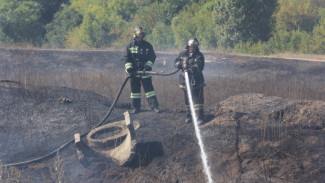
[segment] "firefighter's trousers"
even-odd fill
[[[160,105],[159,104],[153,87],[152,81],[152,77],[150,76],[145,75],[141,76],[139,75],[135,75],[130,78],[131,90],[131,94],[132,108],[140,109],[141,107],[141,84],[143,85],[144,91],[146,95],[147,100],[151,109],[156,108]]]
[[[201,87],[197,88],[191,89],[192,98],[196,115],[198,119],[199,120],[203,121],[204,119],[204,98],[203,87]],[[184,87],[185,104],[187,108],[187,118],[192,118],[190,107],[190,104],[188,99],[188,95],[186,90]]]

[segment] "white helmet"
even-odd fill
[[[142,27],[140,26],[136,26],[134,29],[134,37],[139,36],[140,36],[140,35],[144,37],[145,35],[145,33]]]
[[[199,46],[199,42],[198,42],[197,38],[193,37],[194,38],[190,38],[187,45],[189,46],[193,46],[198,47]]]

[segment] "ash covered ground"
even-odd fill
[[[325,102],[321,100],[311,100],[265,95],[258,93],[246,92],[225,98],[219,101],[212,101],[205,107],[206,123],[200,127],[212,175],[213,182],[325,182],[325,113]],[[40,157],[52,151],[67,141],[72,140],[75,133],[84,133],[90,130],[104,117],[113,101],[93,92],[58,86],[47,86],[34,88],[8,79],[18,75],[20,70],[27,70],[31,68],[41,76],[48,74],[59,75],[67,73],[89,72],[119,69],[123,71],[123,65],[120,60],[123,53],[119,51],[80,51],[0,49],[1,63],[0,104],[0,158],[4,164],[24,161]],[[200,151],[193,125],[184,123],[186,113],[181,110],[172,109],[161,106],[162,111],[158,114],[146,109],[132,117],[142,125],[136,132],[138,142],[135,160],[127,166],[119,166],[114,162],[89,150],[87,154],[88,164],[79,163],[75,147],[72,143],[58,153],[64,166],[65,182],[206,182],[200,155]],[[254,81],[258,78],[263,81],[271,77],[279,81],[299,82],[299,86],[318,88],[320,94],[324,92],[325,64],[320,62],[237,56],[204,52],[207,61],[204,73],[207,79],[241,77]],[[21,182],[45,182],[50,181],[52,168],[58,157],[51,156],[39,161],[17,166],[22,173]],[[168,72],[173,70],[173,60],[178,53],[157,52],[156,71]],[[123,113],[129,109],[129,103],[123,103],[116,106],[106,122],[111,122],[123,119]],[[59,102],[59,97],[65,97],[72,101],[64,103]],[[223,89],[219,87],[215,92]]]

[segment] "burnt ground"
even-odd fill
[[[206,108],[206,123],[200,127],[212,175],[213,182],[325,182],[325,132],[325,102],[321,100],[312,100],[284,98],[253,93],[244,93],[231,96],[219,101],[212,101]],[[91,70],[115,69],[123,66],[119,60],[122,54],[118,51],[78,51],[28,50],[12,50],[0,49],[2,79],[0,86],[0,158],[3,164],[7,164],[24,161],[40,157],[52,151],[67,141],[72,140],[75,133],[86,133],[102,120],[113,102],[93,92],[57,86],[47,86],[35,88],[7,80],[8,75],[17,75],[19,69],[27,69],[31,67],[41,75],[51,73],[60,74]],[[87,163],[83,164],[78,161],[75,147],[72,143],[58,153],[63,169],[65,182],[198,182],[206,182],[200,155],[200,151],[194,131],[193,124],[184,124],[185,112],[161,106],[162,112],[157,114],[145,109],[140,113],[132,116],[142,124],[136,132],[138,142],[136,156],[133,162],[127,166],[121,167],[111,160],[100,156],[88,149],[86,155]],[[270,77],[280,80],[293,78],[302,85],[306,84],[310,87],[324,85],[325,63],[319,62],[236,56],[208,53],[204,54],[207,61],[204,73],[206,78],[239,76],[255,80]],[[39,161],[17,166],[21,173],[21,182],[51,182],[51,176],[60,176],[53,168],[59,157],[54,155]],[[172,71],[172,60],[178,53],[158,53],[155,68],[162,71]],[[117,105],[105,123],[123,119],[122,114],[129,109],[129,103]],[[64,103],[59,102],[59,97],[65,97],[72,101]],[[322,93],[323,88],[319,87]]]

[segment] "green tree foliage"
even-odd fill
[[[156,8],[159,7],[159,3],[158,2],[154,2],[147,6],[139,8],[133,18],[134,26],[138,25],[143,27],[146,31],[147,34],[150,34],[156,23],[157,22],[159,21],[161,12],[160,14],[161,9]]]
[[[318,16],[318,24],[314,27],[312,37],[312,44],[310,45],[312,54],[313,53],[320,54],[325,54],[325,8],[321,8],[323,9],[319,9]]]
[[[172,25],[171,24],[173,17],[177,16],[178,13],[187,5],[191,5],[198,2],[197,0],[177,0],[179,1],[171,0],[161,0],[163,1],[159,4],[162,6],[156,7],[162,10],[162,13],[159,14],[161,18],[165,17],[164,23],[168,25]]]
[[[290,42],[290,38],[291,36],[290,32],[284,30],[280,30],[276,32],[275,32],[271,39],[269,41],[273,48],[275,52],[281,52],[283,50],[289,50],[289,48],[288,43]]]
[[[241,42],[235,45],[234,51],[238,52],[254,54],[271,54],[277,52],[291,52],[310,53],[311,49],[310,47],[312,43],[313,44],[311,40],[312,36],[305,31],[300,31],[298,30],[289,32],[284,30],[280,30],[276,32],[275,32],[273,36],[269,41],[265,42],[260,42],[256,43],[248,42],[245,43]]]
[[[299,30],[304,31],[311,32],[316,22],[315,16],[317,13],[317,1],[313,0],[278,0],[279,6],[277,13],[275,15],[277,22],[277,29],[279,29],[289,31]]]
[[[238,43],[240,41],[249,41],[256,42],[260,40],[265,41],[270,37],[272,29],[272,21],[271,17],[276,7],[276,0],[220,0],[216,9],[215,10],[215,20],[216,24],[220,25],[218,30],[219,42],[221,46],[233,48],[234,44]]]
[[[162,22],[160,22],[156,24],[152,31],[150,35],[148,35],[146,39],[155,47],[158,48],[173,48],[174,46],[174,37],[173,32],[170,25],[167,25]]]
[[[110,30],[110,28],[109,24],[111,23],[105,11],[105,7],[100,6],[96,5],[93,5],[92,7],[88,9],[86,15],[85,13],[83,21],[80,27],[81,34],[79,35],[81,36],[80,40],[84,43],[90,47],[94,47],[96,48],[104,46],[106,42],[108,39],[108,34]]]
[[[272,38],[264,44],[271,45],[270,48],[272,48],[273,52],[293,52],[308,53],[325,54],[325,29],[324,23],[325,25],[324,16],[325,18],[324,8],[320,8],[324,6],[324,0],[319,0],[307,1],[280,1],[279,11],[275,14],[277,18],[280,14],[282,16],[277,19],[277,28],[274,32]],[[303,7],[299,4],[306,4]],[[284,7],[290,8],[286,10]],[[252,45],[253,47],[257,45]]]
[[[146,6],[139,6],[137,11],[133,19],[133,21],[136,25],[140,25],[148,31],[146,32],[150,34],[156,25],[154,24],[158,24],[162,25],[161,23],[165,24],[166,25],[171,25],[172,23],[173,18],[178,15],[178,14],[186,5],[191,4],[196,1],[194,0],[180,0],[176,1],[172,0],[161,0],[157,1],[153,1],[149,3],[146,4]]]
[[[213,11],[214,0],[203,7],[201,12],[198,2],[204,6],[205,2],[191,1],[179,1],[163,0],[161,1],[157,1],[150,4],[143,8],[138,10],[134,19],[137,25],[143,26],[148,34],[148,39],[155,45],[159,45],[159,47],[175,47],[174,43],[178,46],[183,47],[184,45],[190,37],[197,36],[200,40],[202,37],[202,44],[209,46],[216,45],[215,32],[215,25],[211,16],[211,12]],[[161,35],[166,35],[166,38],[161,38]],[[162,31],[163,27],[166,30]],[[167,44],[165,46],[162,44]]]
[[[142,15],[138,17],[141,18],[141,24],[145,23],[145,18],[151,18],[153,22],[153,24],[156,22],[162,22],[167,25],[170,25],[171,23],[172,18],[174,17],[176,12],[178,8],[177,5],[174,4],[167,1],[162,3],[156,2],[155,2],[149,5],[149,6],[138,11]]]
[[[163,0],[157,1],[153,0],[151,1],[146,1],[134,1],[136,5],[137,9],[129,26],[125,31],[127,32],[131,32],[134,26],[141,25],[145,30],[147,35],[146,39],[150,41],[154,45],[158,46],[162,48],[174,47],[174,36],[173,32],[170,27],[173,17],[177,15],[177,13],[181,10],[183,6],[192,1],[182,0],[177,1],[171,0]],[[123,35],[129,35],[124,33]],[[164,34],[166,37],[162,37]]]
[[[41,19],[42,24],[46,24],[50,23],[53,19],[54,14],[59,11],[60,8],[62,4],[68,4],[69,2],[69,0],[35,0],[31,0],[34,1],[41,5]]]
[[[172,29],[174,33],[175,40],[175,44],[180,47],[185,46],[189,38],[194,37],[196,37],[196,25],[194,21],[195,15],[195,14],[199,9],[198,4],[194,3],[194,4],[186,6],[178,15],[179,16],[174,17],[172,23]]]
[[[305,31],[301,31],[297,30],[298,31],[292,31],[291,34],[290,38],[290,42],[288,42],[288,51],[293,52],[299,52],[306,53],[308,52],[308,48],[309,42],[311,36]]]
[[[205,3],[201,6],[197,3],[192,3],[191,5],[187,5],[178,15],[178,16],[174,18],[172,24],[172,28],[174,32],[175,38],[175,42],[177,46],[184,46],[189,38],[193,37],[197,37],[203,47],[213,47],[217,46],[216,30],[218,26],[214,22],[213,16],[211,16],[218,0],[213,0]]]
[[[16,43],[25,43],[40,44],[42,40],[42,36],[44,31],[44,26],[40,22],[40,15],[41,7],[38,3],[31,1],[23,1],[13,0],[9,1],[5,0],[0,1],[1,26],[2,32],[6,35],[7,39],[9,39]]]
[[[107,7],[112,13],[122,17],[123,20],[130,21],[131,19],[134,15],[136,11],[137,10],[135,5],[133,1],[134,0],[122,0],[124,1],[118,0],[111,0],[110,2],[109,0]]]
[[[54,18],[52,22],[46,25],[46,29],[47,31],[46,35],[47,43],[52,46],[59,47],[64,47],[68,38],[69,32],[70,32],[77,27],[82,23],[82,15],[77,12],[73,7],[65,5],[63,5],[61,10],[54,15]]]
[[[195,15],[194,20],[196,24],[196,34],[195,32],[196,37],[200,40],[200,44],[204,47],[217,47],[218,40],[217,35],[217,30],[219,26],[215,24],[213,16],[211,16],[213,13],[215,8],[216,8],[218,0],[212,0],[203,4],[199,10]]]
[[[83,15],[86,13],[88,8],[94,4],[105,6],[106,3],[102,1],[104,0],[100,0],[93,2],[95,1],[83,0],[70,0],[71,4],[72,7],[78,12]]]
[[[73,36],[68,38],[69,45],[80,45],[97,48],[103,47],[107,47],[113,45],[115,40],[117,40],[122,33],[122,29],[123,30],[127,21],[123,19],[123,15],[126,18],[132,14],[126,14],[126,11],[122,11],[124,6],[125,8],[125,3],[129,2],[129,6],[133,6],[130,1],[112,1],[100,0],[96,1],[78,0],[72,0],[71,6],[76,9],[83,17],[83,21],[77,29],[73,30],[73,34],[69,33],[69,36]],[[121,15],[119,11],[125,12]],[[122,7],[122,8],[115,8],[117,7]],[[130,13],[133,11],[129,11]]]
[[[156,1],[148,4],[147,6],[138,8],[136,13],[134,17],[133,18],[134,25],[139,25],[143,27],[149,35],[151,33],[155,26],[155,24],[159,23],[160,24],[161,22],[166,25],[170,25],[173,17],[177,12],[178,8],[179,9],[178,5],[173,2],[175,1],[164,0],[161,2]]]
[[[13,40],[8,37],[4,32],[3,33],[1,29],[0,32],[0,42],[10,44],[14,44]]]
[[[8,24],[8,21],[7,12],[11,10],[11,7],[13,7],[14,3],[15,2],[11,1],[0,0],[0,41],[4,43],[14,43],[14,41],[5,34],[4,30]]]
[[[158,48],[183,48],[190,37],[197,37],[201,44],[201,48],[219,47],[224,48],[235,48],[235,51],[241,51],[256,54],[267,54],[286,51],[295,52],[324,54],[325,23],[324,19],[325,0],[176,0],[68,0],[0,0],[0,42],[5,43],[31,43],[35,45],[76,48],[124,47],[133,36],[133,28],[138,24],[146,30],[146,39]]]
[[[239,43],[235,45],[234,50],[234,52],[243,53],[247,53],[257,55],[268,55],[272,53],[273,53],[273,51],[269,44],[264,43],[260,41],[259,41],[256,43],[248,42],[244,42],[240,41]]]

